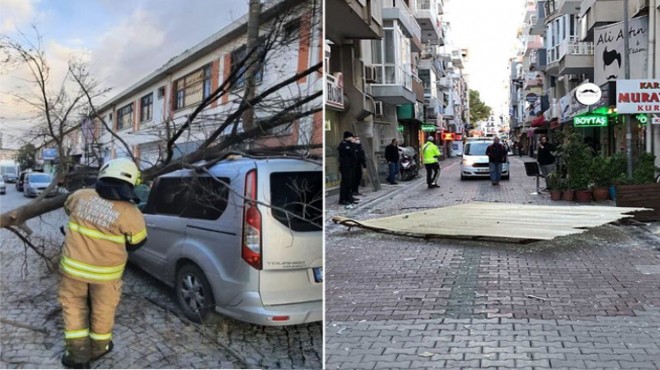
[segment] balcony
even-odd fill
[[[426,44],[430,43],[432,45],[444,45],[444,35],[441,22],[438,15],[438,6],[435,0],[417,0],[415,12],[415,16],[421,28],[421,39],[422,43]]]
[[[633,18],[641,15],[648,12],[649,4],[649,0],[629,0],[628,5],[628,12],[630,17]],[[618,8],[622,10],[622,7]]]
[[[450,77],[443,77],[438,80],[438,87],[443,90],[447,90],[451,89],[452,85],[452,82]]]
[[[383,37],[382,25],[381,0],[364,0],[358,1],[336,0],[327,0],[326,5],[326,16],[328,20],[326,27],[326,37],[334,42],[338,44],[343,44],[345,40],[352,39],[379,39]]]
[[[463,61],[463,55],[461,50],[455,49],[451,51],[451,61],[455,67],[459,68],[460,69],[464,68]]]
[[[413,77],[412,73],[403,69],[402,67],[394,65],[375,65],[376,71],[376,82],[371,85],[371,95],[376,98],[387,103],[397,105],[414,103],[418,100],[413,88]],[[423,99],[423,86],[422,88],[422,101]]]
[[[560,57],[559,64],[559,75],[570,74],[579,74],[588,73],[593,70],[594,62],[594,46],[593,42],[580,42],[578,36],[570,36],[563,41],[559,46],[559,53]]]
[[[422,58],[418,62],[418,70],[430,70],[437,76],[441,76],[445,74],[444,67],[439,58],[435,57],[432,58],[424,56],[428,56],[428,54],[422,54]]]
[[[525,95],[531,92],[538,94],[542,93],[542,89],[544,84],[544,77],[543,73],[538,71],[530,72],[525,74],[523,85],[523,90]],[[539,93],[539,89],[541,90]]]
[[[544,42],[542,37],[540,36],[531,36],[531,35],[526,38],[525,43],[525,49],[524,55],[526,56],[530,56],[530,54],[533,50],[542,49],[544,46]]]
[[[593,41],[594,33],[594,28],[608,24],[618,22],[622,20],[623,0],[602,0],[598,1],[594,0],[584,0],[581,6],[580,19],[579,23],[580,37],[581,41]]]
[[[425,97],[425,90],[422,81],[418,77],[413,75],[412,84],[412,88],[418,102],[423,102]]]
[[[546,24],[553,20],[559,16],[567,14],[578,14],[582,0],[546,0],[544,5],[545,9],[545,22]]]
[[[413,51],[418,52],[422,50],[423,46],[421,42],[421,28],[417,22],[412,12],[402,0],[383,0],[382,7],[383,5],[382,14],[383,20],[388,20],[397,21],[401,26],[401,28],[408,38],[412,39],[411,46],[413,46]],[[343,25],[344,21],[338,22]]]

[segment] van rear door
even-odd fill
[[[265,200],[271,207],[259,206],[263,216],[262,225],[262,269],[260,275],[260,294],[264,305],[277,305],[322,300],[322,292],[323,194],[322,166],[299,160],[274,160],[259,164],[259,179],[262,183],[258,187]]]

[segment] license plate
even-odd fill
[[[318,268],[313,268],[314,280],[318,283],[323,282],[323,268],[321,267],[316,267]]]

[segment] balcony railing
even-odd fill
[[[534,27],[537,23],[537,15],[531,15],[529,19],[528,24],[530,27]]]
[[[409,7],[408,7],[404,1],[400,0],[384,0],[382,4],[382,8],[397,8],[401,9],[404,16],[407,20],[407,23],[415,29],[411,30],[413,35],[421,35],[421,28],[415,18],[413,13]]]
[[[579,37],[575,36],[568,36],[559,46],[559,56],[560,58],[566,55],[594,55],[594,46],[593,42],[580,42]]]
[[[382,65],[373,65],[376,69],[376,80],[375,85],[398,85],[403,86],[409,90],[413,92],[412,86],[412,82],[413,76],[411,72],[405,70],[401,67],[393,64],[386,64]]]
[[[339,73],[335,76],[330,74],[326,74],[326,104],[333,107],[340,109],[344,108],[343,79],[343,78]]]

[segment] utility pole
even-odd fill
[[[630,79],[629,36],[628,11],[628,0],[623,0],[624,32],[624,51],[623,55],[624,65],[624,79]],[[626,132],[626,147],[627,169],[627,176],[630,180],[632,177],[632,136],[630,118],[630,114],[625,114],[624,116]]]
[[[656,79],[655,70],[655,61],[657,57],[655,53],[656,37],[655,32],[657,19],[656,18],[656,6],[657,4],[656,0],[650,0],[649,5],[649,32],[648,55],[648,59],[647,78],[652,79]],[[648,152],[655,155],[655,137],[654,133],[655,129],[653,123],[653,119],[656,115],[651,113],[650,120],[647,131],[647,148]]]
[[[245,63],[249,66],[245,74],[245,100],[249,102],[255,97],[255,76],[258,71],[260,66],[257,60],[259,52],[256,48],[259,41],[259,20],[261,12],[261,4],[260,0],[250,0],[249,5],[249,11],[247,33],[246,53],[251,53]],[[244,129],[254,128],[254,109],[250,106],[245,111],[242,116]]]

